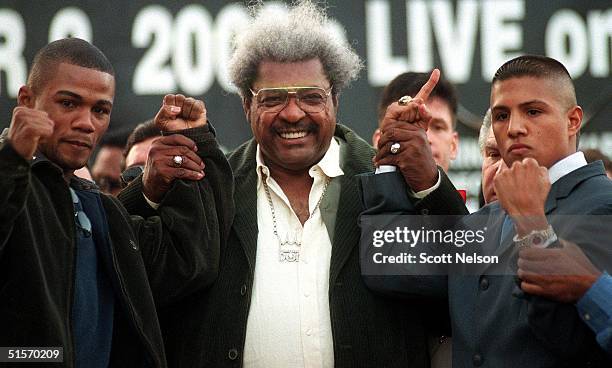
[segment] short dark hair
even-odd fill
[[[408,95],[414,97],[428,80],[431,74],[429,73],[406,72],[395,77],[383,90],[378,108],[378,121],[382,120],[388,106],[403,96]],[[453,129],[456,125],[457,99],[457,95],[455,87],[448,81],[441,77],[430,95],[430,98],[436,97],[441,99],[449,105],[453,115]]]
[[[55,70],[60,63],[65,63],[96,70],[115,76],[112,65],[105,55],[96,47],[90,43],[84,40],[76,38],[66,38],[51,42],[38,51],[34,58],[33,64],[28,77],[27,85],[31,88],[34,93],[38,93],[42,89],[49,78],[54,75]]]
[[[556,79],[565,87],[567,94],[565,104],[568,110],[577,104],[575,89],[572,78],[568,71],[562,63],[550,57],[539,55],[523,55],[505,62],[496,72],[492,81],[492,86],[497,82],[520,77],[530,77],[546,79]],[[580,131],[576,133],[576,149],[579,144]]]
[[[126,158],[130,150],[134,145],[150,138],[161,136],[161,132],[152,119],[151,119],[137,125],[128,137],[127,142],[123,153]]]
[[[497,70],[493,78],[492,83],[518,77],[524,77],[553,78],[555,77],[569,80],[573,84],[570,74],[562,63],[552,58],[540,55],[522,55],[506,62]]]

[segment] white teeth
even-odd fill
[[[300,131],[296,132],[290,132],[280,133],[280,136],[285,139],[295,139],[304,137],[308,134],[307,133],[306,131]]]

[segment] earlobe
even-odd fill
[[[576,135],[579,130],[580,130],[582,122],[583,114],[583,109],[579,106],[575,106],[569,110],[567,115],[568,127],[568,132],[572,135]]]

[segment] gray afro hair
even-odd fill
[[[250,96],[249,90],[257,76],[258,66],[262,61],[267,60],[278,62],[298,62],[318,58],[328,79],[333,86],[333,93],[337,94],[352,81],[356,79],[363,65],[359,57],[347,42],[333,32],[325,10],[320,8],[310,0],[302,0],[293,3],[286,14],[279,16],[279,12],[272,9],[264,8],[263,2],[258,1],[250,6],[252,17],[249,24],[236,36],[234,53],[229,62],[229,73],[231,81],[239,90],[243,97]]]

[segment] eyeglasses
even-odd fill
[[[92,233],[92,225],[89,219],[86,214],[83,210],[78,197],[75,191],[70,187],[70,192],[72,200],[75,210],[75,224],[78,230],[80,230],[82,234],[85,238],[91,237]]]
[[[121,179],[122,184],[122,188],[126,187],[144,171],[144,166],[140,165],[136,165],[129,168],[124,171],[123,172],[120,177]]]
[[[256,92],[251,89],[250,90],[258,106],[267,112],[280,112],[288,103],[289,99],[289,95],[294,94],[298,107],[306,113],[315,113],[323,111],[326,105],[327,98],[331,93],[333,87],[331,86],[328,90],[318,87],[293,87],[265,88],[261,89]]]

